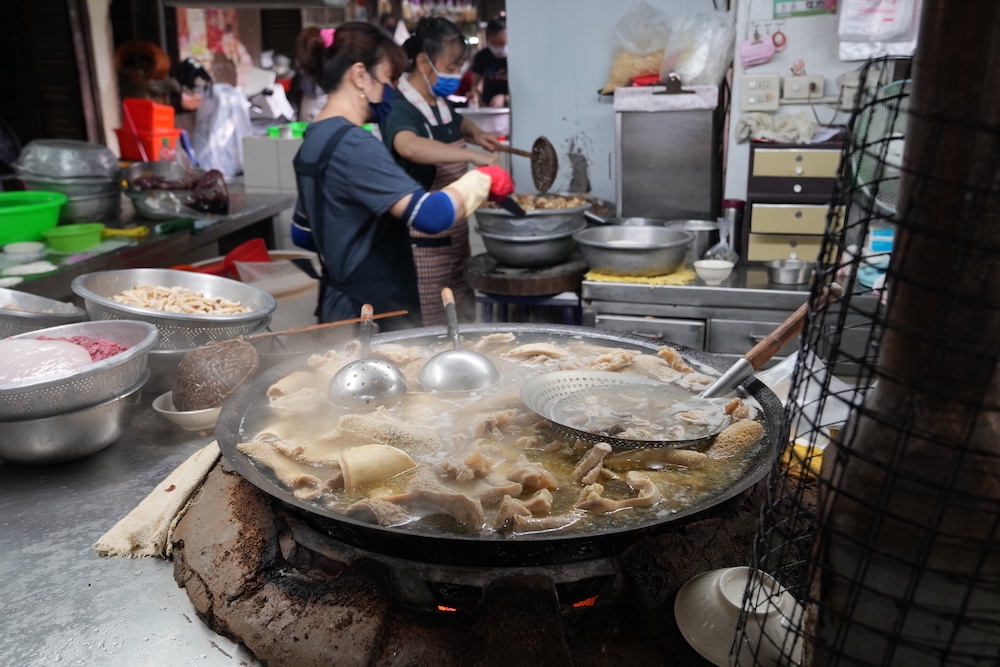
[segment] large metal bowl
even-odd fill
[[[137,321],[88,321],[29,332],[12,337],[12,339],[69,338],[81,336],[111,340],[129,349],[106,359],[83,366],[71,374],[47,377],[0,385],[0,419],[31,419],[76,410],[120,395],[138,382],[147,371],[147,356],[158,337],[157,329],[149,323]]]
[[[15,290],[0,287],[0,339],[35,330],[83,321],[87,318],[87,312],[74,305]]]
[[[508,237],[517,236],[550,236],[567,233],[572,233],[581,228],[585,212],[592,208],[592,204],[589,203],[581,206],[558,209],[539,209],[526,211],[526,217],[519,218],[502,209],[479,208],[475,211],[476,221],[481,232]]]
[[[112,220],[118,217],[121,209],[121,193],[118,187],[114,189],[94,195],[69,196],[66,203],[61,210],[59,219],[61,223],[94,222]]]
[[[30,142],[22,149],[14,166],[18,172],[44,177],[67,178],[117,178],[120,170],[118,156],[102,144],[74,140],[58,139],[37,139]]]
[[[488,233],[478,226],[476,231],[481,235],[487,252],[501,264],[511,267],[524,268],[535,268],[560,264],[569,258],[576,246],[573,233],[586,228],[586,223],[581,219],[574,228],[556,234],[540,236],[527,236]]]
[[[139,320],[154,324],[161,335],[155,349],[180,350],[194,348],[210,342],[229,339],[254,333],[265,327],[277,305],[275,298],[262,289],[234,280],[200,273],[165,269],[143,268],[96,272],[78,276],[71,284],[73,291],[84,300],[86,310],[92,320]],[[220,297],[238,302],[248,308],[249,312],[225,315],[197,315],[159,311],[154,309],[129,306],[113,301],[111,297],[141,284],[168,287],[181,286],[210,297]]]
[[[119,396],[69,412],[36,419],[9,421],[0,421],[0,459],[13,463],[32,465],[52,464],[78,459],[104,449],[120,438],[131,421],[141,398],[141,390],[149,371],[137,383]]]
[[[579,245],[584,258],[591,270],[614,276],[653,276],[669,274],[676,270],[683,262],[688,245],[693,239],[693,234],[677,228],[650,226],[609,225],[584,229],[573,236]]]
[[[178,181],[188,177],[196,179],[205,173],[203,169],[193,168],[189,171],[180,163],[169,161],[134,162],[123,171],[124,191],[130,197],[137,212],[144,218],[156,220],[167,220],[183,216],[200,215],[184,204],[193,194],[192,189],[179,189],[173,190],[144,188],[135,183],[136,179],[147,177],[159,178],[169,181]]]

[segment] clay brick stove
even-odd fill
[[[438,564],[365,550],[328,536],[307,513],[274,499],[246,481],[223,461],[209,474],[200,495],[174,532],[175,580],[187,592],[201,619],[216,631],[242,642],[267,665],[516,665],[595,665],[627,662],[634,665],[707,665],[679,635],[673,615],[673,598],[682,584],[700,571],[748,563],[764,485],[759,485],[683,524],[667,523],[659,534],[643,537],[604,557],[555,564],[506,567],[476,567]]]

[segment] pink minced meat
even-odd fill
[[[39,336],[36,340],[60,340],[69,342],[85,348],[90,355],[92,362],[96,362],[109,358],[129,349],[117,342],[102,338],[94,338],[83,336],[75,336],[67,338],[54,338]]]

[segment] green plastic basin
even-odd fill
[[[0,245],[18,242],[42,240],[44,231],[55,227],[58,221],[61,207],[68,201],[66,195],[58,192],[38,190],[40,191],[20,191],[0,192]]]

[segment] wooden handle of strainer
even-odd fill
[[[744,355],[744,359],[751,364],[754,370],[758,370],[784,346],[800,333],[805,323],[810,304],[808,299],[789,317]],[[843,289],[836,283],[832,283],[823,289],[816,303],[816,313],[820,312],[843,294]]]
[[[514,148],[502,144],[498,144],[496,150],[498,151],[516,155],[529,158],[533,158],[534,156],[532,152]]]
[[[244,337],[243,340],[257,340],[280,335],[301,333],[316,330],[351,324],[362,322],[364,317],[354,318],[312,325],[279,331],[261,333]],[[408,314],[408,310],[399,310],[373,315],[371,319],[376,320],[384,318],[399,316]]]

